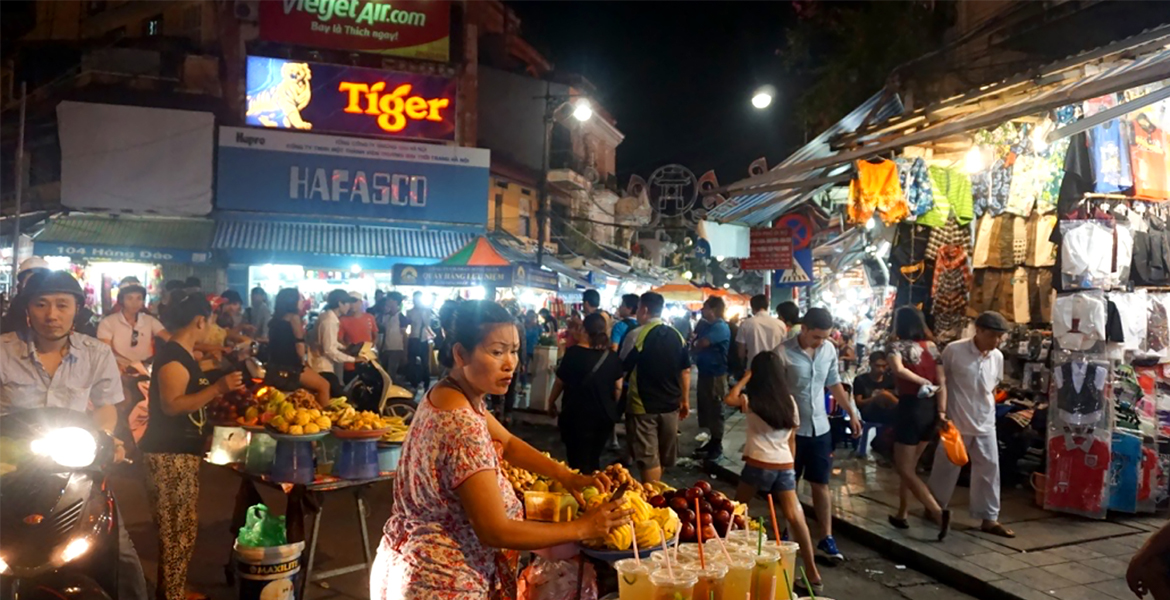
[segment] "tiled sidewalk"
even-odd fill
[[[957,488],[952,504],[955,525],[945,542],[936,541],[937,527],[924,519],[912,516],[910,530],[896,530],[886,521],[897,505],[898,479],[891,468],[879,467],[872,456],[867,460],[853,457],[850,450],[838,450],[833,477],[835,533],[853,538],[965,592],[980,598],[1035,600],[1132,600],[1134,596],[1123,580],[1129,559],[1150,534],[1166,523],[1165,515],[1118,517],[1100,521],[1049,512],[1035,506],[1031,489],[1004,489],[1002,495],[1002,520],[1016,532],[1017,538],[1005,539],[978,531],[978,522],[967,515],[967,488]],[[741,456],[745,428],[742,415],[737,414],[727,419],[724,448],[725,456],[714,469],[719,478],[736,479],[742,467]],[[801,484],[800,493],[808,514],[812,514],[807,484]]]

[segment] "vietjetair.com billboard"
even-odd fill
[[[287,44],[352,51],[376,53],[444,62],[449,61],[451,3],[446,0],[408,0],[391,2],[375,0],[266,0],[259,2],[260,37],[264,40]]]

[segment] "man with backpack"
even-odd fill
[[[635,317],[639,303],[639,296],[635,294],[626,294],[622,296],[622,301],[617,311],[618,321],[613,323],[611,331],[611,341],[616,349],[620,349],[627,334],[639,325]]]

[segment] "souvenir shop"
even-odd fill
[[[871,241],[889,240],[889,279],[897,294],[891,307],[914,305],[922,309],[940,346],[973,333],[973,318],[985,310],[997,310],[1015,325],[1001,347],[1006,359],[1001,417],[1035,433],[1032,445],[1038,456],[1036,483],[1046,509],[1104,519],[1108,511],[1139,513],[1165,509],[1170,491],[1170,208],[1170,155],[1166,131],[1170,124],[1170,101],[1161,83],[1114,93],[971,132],[971,146],[959,151],[936,144],[903,148],[899,154],[856,161],[846,214],[849,222],[871,231]],[[876,318],[874,340],[881,339],[890,332],[890,308]]]

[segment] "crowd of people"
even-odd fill
[[[582,311],[569,317],[563,330],[551,315],[485,301],[447,301],[436,311],[417,293],[408,312],[399,292],[380,293],[367,311],[360,297],[340,289],[330,292],[315,324],[305,323],[306,305],[297,289],[281,289],[270,306],[264,289],[252,290],[248,310],[234,291],[208,296],[195,281],[171,282],[153,315],[140,282],[126,281],[118,289],[116,307],[87,336],[78,325],[85,298],[74,276],[35,263],[18,273],[19,290],[3,321],[15,327],[0,334],[0,412],[50,406],[90,413],[96,428],[115,438],[118,458],[125,456],[123,369],[153,361],[147,404],[149,419],[137,447],[159,540],[158,599],[189,599],[186,576],[198,528],[198,469],[209,433],[203,409],[216,397],[242,388],[241,374],[227,366],[244,345],[260,338],[269,346],[269,365],[327,401],[349,376],[346,367],[364,359],[352,347],[371,343],[386,370],[424,391],[402,452],[391,510],[371,576],[372,598],[515,597],[518,552],[599,538],[631,519],[619,502],[606,503],[565,524],[523,521],[521,506],[499,467],[502,460],[556,481],[575,494],[590,486],[609,491],[601,457],[619,422],[626,426],[626,458],[647,482],[658,480],[679,458],[679,423],[690,416],[691,367],[697,367],[696,398],[699,425],[711,435],[698,456],[712,461],[724,453],[724,418],[731,409],[745,414],[744,465],[736,495],[743,502],[762,492],[774,496],[806,565],[808,578],[797,585],[815,593],[824,589],[814,556],[843,561],[831,530],[833,445],[829,397],[849,419],[852,436],[858,437],[867,418],[892,429],[894,463],[902,483],[900,507],[888,518],[895,527],[906,527],[911,497],[921,503],[946,537],[958,468],[937,457],[928,483],[921,480],[915,468],[924,448],[948,420],[959,430],[972,458],[972,512],[989,534],[1015,535],[999,521],[999,489],[993,396],[1004,362],[997,348],[1008,326],[998,313],[986,312],[975,321],[975,335],[938,350],[917,309],[898,309],[888,351],[860,349],[834,335],[835,323],[828,310],[781,303],[772,317],[765,295],[751,298],[752,316],[737,323],[727,322],[722,299],[708,298],[694,327],[686,336],[663,318],[665,299],[655,292],[623,296],[613,314],[602,310],[596,290],[585,291]],[[558,463],[509,432],[505,417],[537,344],[555,341],[561,348],[549,410],[556,414],[569,465]],[[1165,529],[1135,555],[1128,578],[1134,590],[1165,590],[1164,559],[1170,536]],[[132,542],[119,521],[119,599],[147,598],[146,582]],[[841,363],[847,350],[870,365],[847,393]],[[816,523],[808,523],[795,493],[801,477],[810,483]],[[431,354],[438,354],[440,379],[431,387]]]

